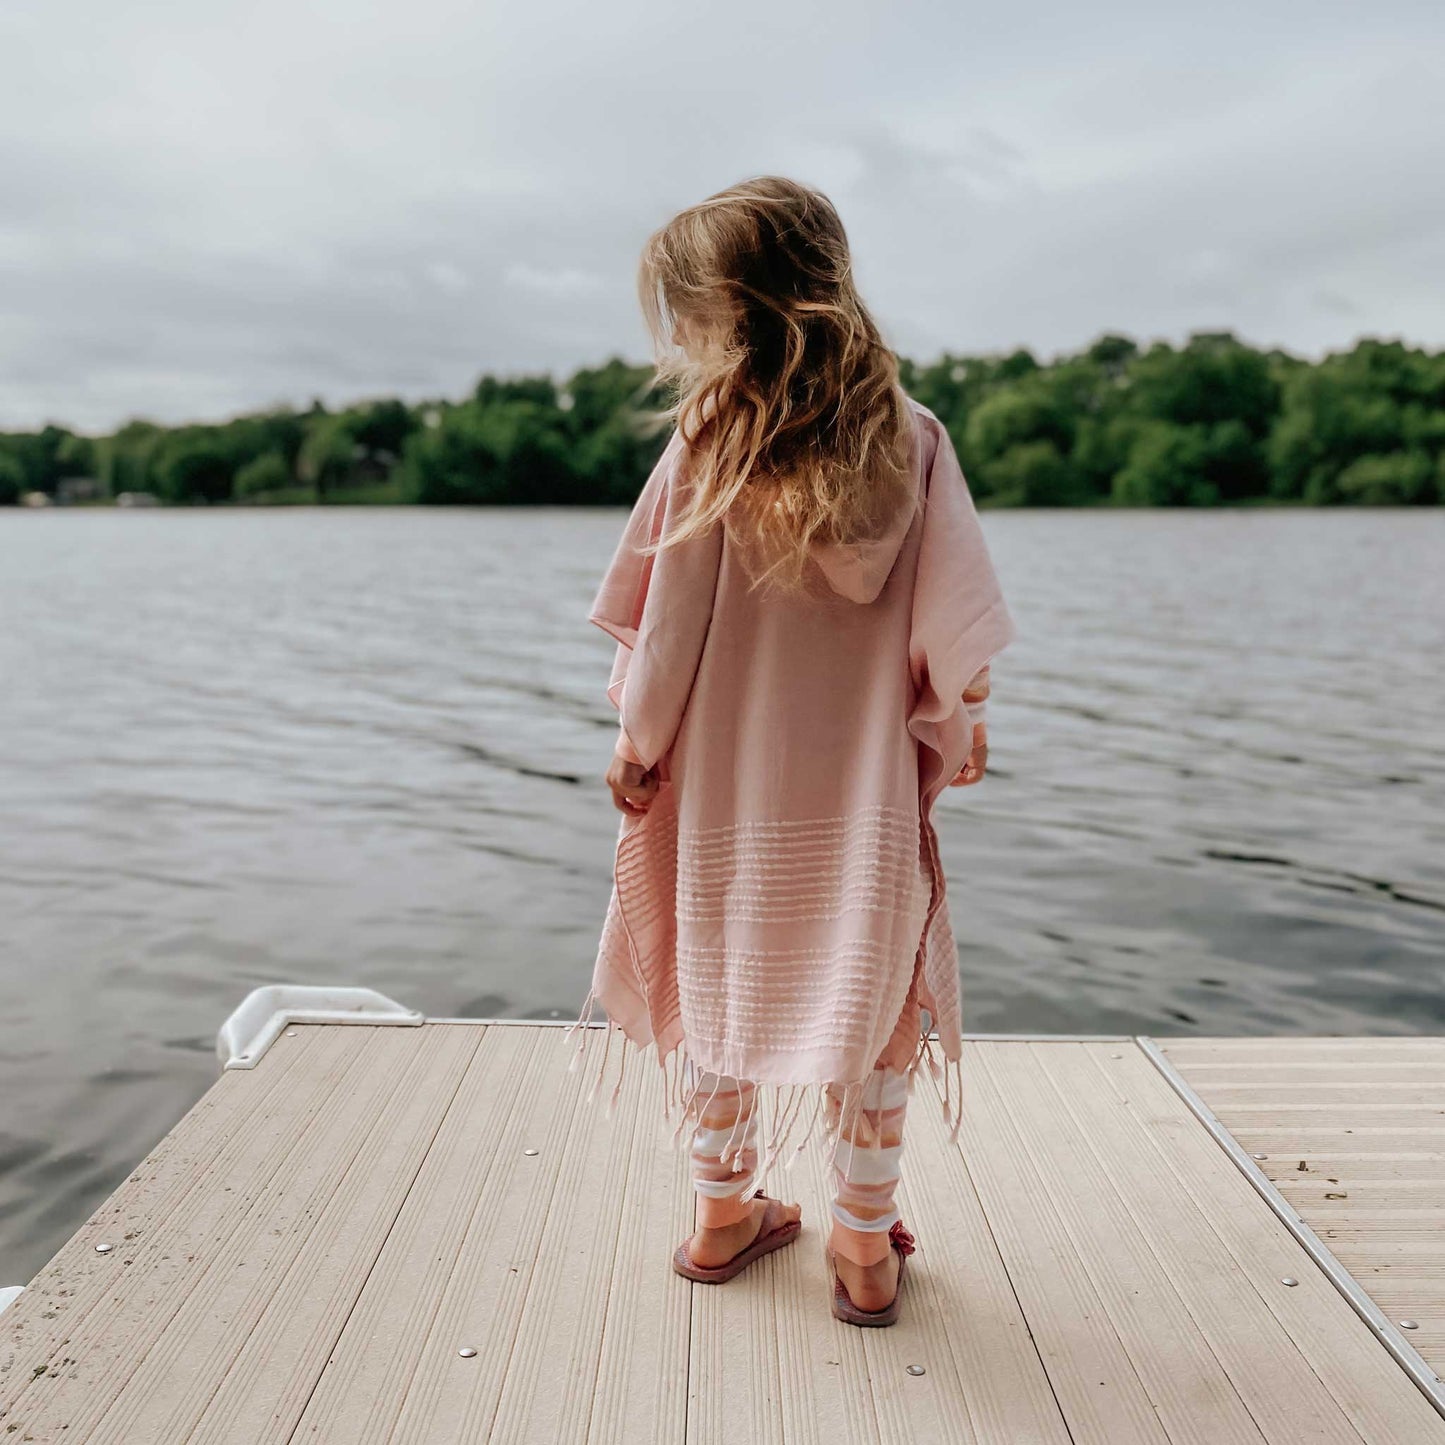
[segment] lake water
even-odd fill
[[[616,727],[604,690],[613,644],[583,618],[624,519],[619,510],[442,511],[0,512],[0,1284],[25,1282],[216,1077],[215,1030],[251,987],[278,981],[371,985],[432,1015],[574,1017],[583,999],[606,900],[618,817],[601,782]],[[946,791],[937,809],[972,1032],[1401,1033],[1445,1031],[1445,633],[1445,512],[1248,512],[1190,513],[990,513],[984,521],[1022,636],[995,667],[991,775],[979,788]]]

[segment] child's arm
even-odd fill
[[[964,691],[962,700],[973,723],[972,750],[967,761],[950,786],[964,786],[978,782],[984,775],[987,759],[986,703],[990,693],[990,667],[986,662],[970,681]]]
[[[621,812],[634,815],[646,812],[659,788],[659,777],[656,769],[647,769],[624,728],[619,726],[614,752],[606,773],[606,781],[613,794],[614,804]]]
[[[615,756],[627,762],[642,766],[643,760],[634,747],[624,728],[619,727],[619,732],[614,751]]]

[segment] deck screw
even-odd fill
[[[459,1356],[463,1358],[474,1358],[477,1354],[477,1350],[473,1347],[463,1347],[458,1350]]]
[[[286,1031],[286,1036],[296,1036],[297,1031],[293,1028]]]
[[[1281,1278],[1281,1283],[1288,1287],[1293,1287],[1298,1285],[1299,1281],[1295,1278],[1286,1276]]]
[[[1259,1153],[1254,1153],[1251,1157],[1255,1160],[1260,1161],[1267,1160],[1269,1156],[1267,1154]]]
[[[921,1376],[926,1373],[926,1369],[923,1365],[917,1364],[911,1364],[906,1367],[906,1373],[912,1376]]]
[[[539,1151],[534,1148],[527,1148],[523,1150],[524,1155],[529,1156],[536,1156]]]
[[[110,1253],[113,1249],[113,1245],[109,1243],[98,1243],[95,1247],[95,1252],[102,1254]]]
[[[1402,1319],[1398,1322],[1401,1328],[1409,1330],[1414,1330],[1419,1328],[1418,1323],[1410,1319]]]
[[[1117,1060],[1122,1058],[1122,1055],[1118,1053],[1115,1053],[1110,1056],[1113,1059]]]

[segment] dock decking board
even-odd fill
[[[1247,1152],[1269,1156],[1258,1162],[1262,1170],[1389,1319],[1416,1322],[1407,1339],[1437,1373],[1445,1370],[1445,1289],[1440,1288],[1441,1250],[1445,1245],[1445,1038],[1339,1039],[1174,1039],[1160,1044],[1165,1055]]]
[[[542,1136],[542,1122],[555,1105],[555,1092],[548,1090],[550,1059],[539,1068],[536,1036],[530,1032],[496,1029],[486,1031],[379,1258],[370,1273],[300,1419],[298,1439],[376,1445],[390,1438],[403,1412],[425,1409],[425,1391],[412,1392],[419,1359],[430,1350],[445,1366],[461,1342],[455,1336],[457,1291],[481,1293],[469,1267],[498,1214],[515,1218],[520,1210],[499,1208],[498,1192],[512,1179],[512,1156]],[[558,1150],[535,1156],[543,1188],[555,1174]],[[497,1298],[494,1328],[502,1333],[506,1302]],[[498,1270],[499,1283],[510,1286],[512,1265]],[[490,1358],[467,1377],[474,1380],[497,1362]]]
[[[1259,1196],[1202,1129],[1183,1126],[1170,1087],[1136,1050],[1119,1050],[1119,1060],[1087,1044],[1082,1049],[1113,1086],[1112,1090],[1094,1091],[1086,1073],[1060,1059],[1043,1061],[1092,1137],[1109,1142],[1096,1150],[1112,1171],[1131,1163],[1136,1182],[1130,1193],[1137,1220],[1176,1284],[1193,1277],[1186,1296],[1256,1419],[1271,1440],[1336,1438],[1344,1421],[1363,1440],[1401,1445],[1438,1436],[1443,1423],[1417,1389],[1400,1390],[1401,1371],[1358,1320],[1295,1239],[1283,1229],[1261,1230],[1258,1225]],[[1255,1354],[1243,1354],[1240,1323],[1247,1315],[1257,1316]],[[1305,1430],[1305,1411],[1294,1417],[1292,1408],[1305,1401],[1320,1414],[1318,1430]]]
[[[305,1125],[365,1062],[364,1052],[336,1029],[323,1037],[300,1035],[267,1059],[266,1074],[226,1073],[53,1258],[0,1321],[8,1347],[0,1357],[0,1403],[8,1407],[3,1422],[19,1419],[41,1440],[57,1413],[68,1437],[84,1434],[128,1384],[138,1364],[190,1295],[212,1259],[286,1158],[285,1147],[304,1135]],[[138,1277],[121,1288],[116,1276],[128,1269]],[[110,1242],[114,1251],[103,1256],[94,1251],[97,1243]]]
[[[805,1235],[721,1289],[674,1276],[667,1257],[692,1225],[685,1156],[662,1117],[663,1076],[651,1060],[630,1059],[613,1115],[582,1098],[592,1070],[565,1071],[569,1039],[556,1027],[449,1022],[410,1027],[294,1024],[251,1070],[227,1071],[0,1317],[0,1440],[232,1445],[311,1441],[350,1445],[444,1445],[450,1441],[731,1444],[739,1438],[832,1445],[914,1441],[963,1445],[1297,1445],[1422,1445],[1445,1441],[1445,1422],[1134,1041],[974,1040],[966,1044],[964,1120],[957,1145],[948,1140],[935,1080],[921,1075],[909,1115],[899,1207],[918,1240],[899,1326],[860,1332],[827,1314],[828,1159],[815,1141],[767,1186],[804,1204]],[[1168,1041],[1165,1053],[1240,1138],[1277,1140],[1279,1187],[1376,1298],[1420,1321],[1419,1348],[1434,1360],[1445,1341],[1445,1211],[1440,1122],[1445,1103],[1445,1040],[1238,1040]],[[1350,1201],[1325,1201],[1314,1177],[1287,1177],[1299,1157],[1329,1167]]]
[[[289,1433],[368,1272],[372,1267],[477,1039],[379,1028],[370,1039],[356,1045],[364,1063],[316,1116],[250,1211],[237,1220],[207,1269],[102,1417],[92,1424],[71,1406],[69,1440],[79,1427],[97,1445],[131,1445],[137,1441],[257,1440]],[[52,1429],[66,1417],[52,1405]]]
[[[1100,1295],[1101,1302],[1171,1441],[1199,1445],[1253,1445],[1266,1439],[1214,1349],[1179,1281],[1172,1279],[1132,1217],[1131,1198],[1141,1181],[1127,1170],[1121,1187],[1094,1155],[1092,1139],[1071,1119],[1068,1102],[1038,1071],[1032,1045],[1013,1056],[997,1055],[991,1045],[981,1044],[975,1070],[986,1074],[990,1087],[1016,1118],[1018,1130],[1068,1234],[1079,1264]],[[1247,1330],[1258,1322],[1251,1316],[1239,1322]],[[1059,1044],[1048,1049],[1084,1047]],[[1100,1142],[1111,1149],[1112,1137]]]
[[[900,1328],[870,1332],[864,1343],[883,1367],[881,1378],[895,1407],[889,1440],[927,1439],[926,1428],[910,1435],[912,1380],[905,1374],[908,1361],[921,1360],[934,1382],[936,1408],[946,1416],[962,1406],[973,1429],[967,1438],[988,1444],[996,1440],[1066,1441],[1070,1438],[1038,1345],[997,1240],[996,1227],[979,1196],[961,1152],[949,1140],[935,1080],[920,1074],[905,1124],[904,1181],[899,1193],[900,1211],[919,1242],[911,1261],[914,1310],[906,1333]],[[819,1218],[826,1217],[826,1200],[820,1199]]]

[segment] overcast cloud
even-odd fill
[[[557,370],[647,352],[632,290],[636,254],[647,233],[676,209],[751,173],[782,171],[825,188],[848,224],[862,286],[891,343],[911,356],[1029,346],[1044,355],[1085,345],[1105,329],[1181,341],[1193,329],[1231,328],[1251,341],[1315,355],[1371,333],[1438,347],[1445,338],[1444,101],[1445,9],[1437,4],[989,5],[906,3],[585,4],[234,0],[24,0],[0,10],[0,431],[54,421],[100,430],[129,417],[216,418],[271,403],[462,395],[482,371]]]

